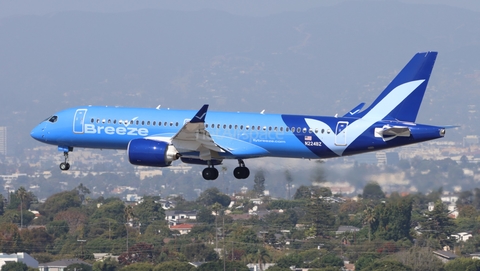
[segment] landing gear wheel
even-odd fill
[[[70,164],[68,163],[62,162],[59,167],[61,167],[59,168],[63,171],[69,170],[70,166]]]
[[[240,179],[245,179],[249,177],[250,173],[249,169],[246,167],[236,167],[233,173],[235,178]]]
[[[219,174],[218,170],[217,169],[212,167],[207,167],[209,168],[205,168],[202,172],[202,177],[206,180],[214,180],[218,178]]]
[[[60,163],[59,168],[63,171],[69,170],[70,166],[70,164],[68,162],[68,151],[64,151],[64,160],[65,158],[64,162]]]

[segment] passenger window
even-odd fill
[[[170,126],[173,126],[173,122],[170,122]]]
[[[150,124],[150,121],[147,121],[147,126],[151,125]]]
[[[103,125],[106,121],[104,118],[102,121]]]
[[[142,126],[145,125],[145,121],[143,121],[141,122]]]
[[[283,127],[280,127],[280,132],[283,132]]]
[[[317,129],[319,128],[315,128],[315,133],[317,134],[319,130]]]
[[[217,124],[217,129],[220,129],[220,124]]]
[[[113,120],[113,124],[116,124],[116,120],[117,119]]]
[[[226,125],[224,123],[223,128],[226,129]]]
[[[291,131],[290,130],[289,127],[286,127],[285,130],[287,132]]]
[[[295,130],[295,127],[291,127],[291,130],[294,134]]]
[[[321,133],[324,134],[325,130],[323,129],[322,128]]]
[[[109,120],[108,118],[108,124],[112,123],[111,122],[110,118]]]
[[[153,121],[153,124],[151,125],[155,126],[156,125],[156,121]]]
[[[303,128],[302,132],[305,133],[307,132],[307,128]]]
[[[238,125],[235,125],[234,129],[237,130],[238,129]]]
[[[240,130],[243,130],[243,125],[240,125]]]
[[[229,129],[232,129],[232,125],[229,125]]]
[[[300,133],[301,132],[301,128],[299,127],[297,127],[297,133]]]
[[[205,124],[205,128],[208,128],[208,124]]]
[[[257,130],[260,130],[262,128],[259,126],[257,126]]]
[[[175,125],[176,126],[178,127],[179,123],[177,121]]]
[[[136,125],[140,125],[138,124],[140,123],[138,119],[136,122]]]
[[[271,125],[270,127],[269,125],[268,130],[271,131],[272,129]]]
[[[94,123],[94,119],[92,117],[91,122],[92,123]]]

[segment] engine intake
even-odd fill
[[[157,141],[146,139],[134,139],[129,142],[127,149],[128,158],[130,163],[134,165],[146,166],[159,167],[163,167],[170,166],[173,161],[178,159],[180,155],[174,146],[166,142],[161,141]]]

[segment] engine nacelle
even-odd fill
[[[170,166],[173,160],[177,160],[180,156],[178,152],[174,146],[166,142],[161,141],[157,141],[146,139],[134,139],[129,142],[127,150],[128,157],[131,164],[136,165],[144,166],[163,167]]]

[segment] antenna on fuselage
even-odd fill
[[[158,110],[160,109],[161,105],[159,105],[155,108]]]
[[[264,114],[265,110],[265,109],[261,111],[260,114]]]

